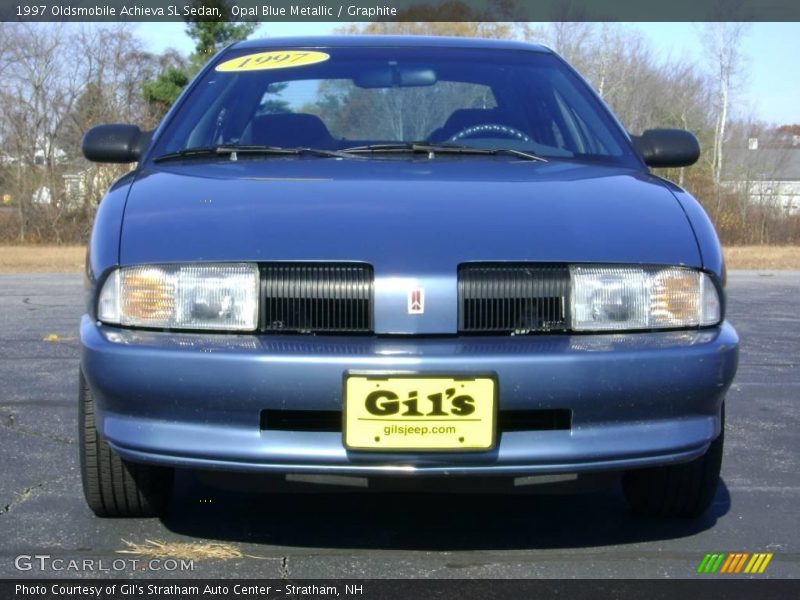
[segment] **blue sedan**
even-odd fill
[[[725,269],[718,239],[704,210],[686,190],[649,172],[648,167],[688,167],[700,156],[697,139],[685,130],[657,129],[630,136],[578,73],[547,48],[515,42],[419,37],[329,37],[242,41],[219,52],[193,80],[153,133],[131,125],[99,125],[86,133],[81,148],[89,160],[138,164],[113,184],[99,206],[87,256],[88,301],[80,327],[82,358],[80,370],[81,465],[86,502],[99,517],[155,515],[169,503],[175,468],[378,478],[506,478],[519,484],[611,472],[620,474],[631,509],[649,515],[697,517],[709,507],[717,489],[723,449],[724,398],[737,369],[738,337],[725,318]]]

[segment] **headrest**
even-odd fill
[[[312,114],[298,113],[275,113],[256,117],[253,122],[252,143],[261,145],[287,147],[323,147],[331,145],[333,138],[325,125],[320,118]]]

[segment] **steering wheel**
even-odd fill
[[[466,127],[456,133],[449,138],[446,142],[455,142],[463,139],[467,139],[487,134],[498,135],[527,142],[532,142],[531,138],[526,134],[517,128],[505,125],[494,123],[489,123],[485,124],[479,124]]]

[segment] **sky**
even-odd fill
[[[800,56],[800,23],[751,23],[743,41],[744,68],[733,110],[734,114],[752,114],[762,121],[778,125],[800,123],[800,68],[797,63]],[[705,61],[700,40],[700,23],[623,23],[625,28],[642,33],[650,42],[658,59],[680,59],[700,64]],[[185,33],[183,22],[164,22],[160,23],[141,23],[136,26],[138,32],[152,52],[160,52],[171,47],[188,54],[193,48],[192,42]],[[261,23],[254,37],[270,37],[304,35],[324,35],[345,24],[325,22],[279,23]]]

